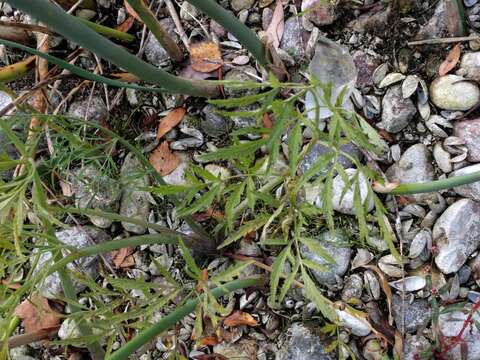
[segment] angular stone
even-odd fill
[[[468,153],[467,160],[471,162],[480,162],[480,117],[479,119],[459,121],[455,122],[454,127],[454,135],[460,138],[465,141],[465,145],[468,149]]]
[[[379,62],[371,56],[361,50],[357,50],[353,55],[353,60],[357,69],[358,74],[357,79],[356,86],[360,88],[364,88],[368,86],[373,86],[373,74],[379,64]]]
[[[480,81],[480,52],[473,52],[471,53],[467,53],[463,55],[461,61],[460,65],[460,69],[464,74],[464,78],[471,79],[476,81]]]
[[[302,28],[299,17],[293,16],[286,20],[285,23],[283,36],[280,43],[280,48],[285,51],[290,55],[297,61],[304,60],[306,54],[305,50],[308,39],[308,33]]]
[[[450,274],[459,270],[465,263],[468,258],[480,245],[480,203],[474,201],[469,199],[462,199],[449,206],[437,220],[433,228],[432,237],[438,248],[438,252],[435,258],[435,262],[438,268],[445,274]]]
[[[294,324],[286,331],[288,335],[288,340],[282,347],[277,355],[277,360],[333,360],[337,358],[334,353],[328,352],[326,348],[329,343],[304,325],[298,324]]]
[[[401,296],[395,295],[392,302],[392,310],[395,320],[397,330],[398,328],[403,333],[407,332],[410,333],[414,333],[423,327],[428,326],[431,314],[431,309],[427,300],[423,299],[416,299],[410,304],[406,299],[402,307],[402,300]],[[404,315],[404,319],[402,319],[402,312]],[[404,313],[402,310],[404,307]]]
[[[415,106],[410,98],[404,99],[402,95],[402,89],[400,85],[389,87],[382,101],[382,121],[377,125],[380,127],[391,133],[397,133],[404,129],[414,117],[417,111]]]
[[[480,201],[480,182],[475,182],[470,184],[460,186],[454,188],[454,191],[461,196],[469,198],[473,200]],[[451,173],[450,177],[465,175],[470,174],[476,172],[480,172],[480,164],[475,164],[477,165],[468,166],[455,171]]]
[[[412,183],[433,181],[435,176],[430,152],[424,144],[415,144],[406,150],[398,162],[394,164],[386,171],[386,175],[389,181],[391,182]],[[416,194],[410,196],[418,202],[422,203],[435,198],[435,194]]]
[[[129,153],[126,157],[122,166],[120,175],[123,186],[122,196],[120,206],[120,215],[121,215],[145,222],[148,222],[150,207],[149,197],[147,192],[138,190],[138,189],[148,187],[150,183],[148,175],[145,175],[144,168],[142,164],[134,154]],[[146,227],[122,221],[122,226],[128,231],[137,234],[142,234],[146,232]]]

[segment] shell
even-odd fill
[[[377,300],[380,298],[381,294],[380,288],[380,284],[377,277],[376,276],[373,271],[369,270],[368,270],[364,272],[364,283],[370,295],[373,299]]]
[[[376,68],[372,75],[372,78],[375,85],[379,85],[386,76],[388,69],[388,65],[387,63],[383,63]]]
[[[452,171],[453,169],[450,153],[444,150],[444,149],[440,143],[436,143],[433,149],[433,155],[436,162],[439,167],[444,173],[448,173]]]
[[[431,232],[429,229],[423,229],[414,237],[410,245],[409,253],[408,257],[412,259],[416,258],[421,255],[424,250],[429,242],[431,242],[432,237]]]
[[[353,260],[352,259],[351,268],[353,270],[362,266],[366,265],[372,261],[374,257],[374,255],[368,251],[364,249],[358,249],[357,253]]]
[[[419,102],[417,105],[418,110],[423,120],[428,120],[431,114],[431,108],[429,103],[427,102],[423,103],[423,104]]]
[[[378,267],[386,274],[391,277],[395,277],[399,278],[403,276],[404,274],[402,269],[397,261],[393,255],[389,254],[389,255],[384,256],[380,259],[378,263]]]
[[[417,76],[413,75],[408,75],[405,79],[402,84],[402,95],[404,99],[411,97],[416,91],[418,87],[419,83],[419,79]]]
[[[380,82],[378,86],[379,88],[383,88],[387,87],[404,80],[406,77],[406,76],[400,73],[391,73],[387,75],[386,75],[384,79]]]
[[[424,79],[419,79],[419,83],[417,89],[417,97],[418,103],[423,105],[428,103],[429,96],[428,87]]]
[[[427,282],[426,283],[426,278],[422,276],[409,276],[411,277],[406,277],[402,279],[395,281],[389,283],[390,286],[402,292],[412,292],[417,291],[422,289],[426,286]]]

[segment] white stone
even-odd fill
[[[438,78],[433,81],[430,88],[430,94],[432,102],[438,107],[442,109],[456,111],[467,111],[477,104],[480,99],[480,91],[477,85],[465,80],[464,78],[456,75],[448,75]]]

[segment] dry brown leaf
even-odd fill
[[[224,325],[232,327],[241,326],[241,325],[256,326],[258,325],[257,321],[249,314],[248,313],[237,310],[238,311],[235,311],[229,316],[224,320]]]
[[[439,76],[443,76],[450,72],[450,71],[454,69],[460,59],[461,53],[461,49],[460,44],[456,44],[452,49],[447,56],[443,63],[440,65],[439,70]]]
[[[217,336],[205,336],[199,340],[199,344],[200,344],[203,346],[213,346],[218,344],[219,342]]]
[[[268,113],[264,113],[263,116],[263,123],[264,127],[269,129],[273,128],[273,122],[269,114]]]
[[[389,323],[391,326],[393,322],[392,311],[392,292],[387,280],[384,274],[377,266],[373,265],[363,265],[362,267],[373,271],[377,274],[380,279],[380,283],[381,287],[385,294],[387,298],[387,302],[389,313]]]
[[[168,142],[164,140],[150,155],[149,160],[152,165],[162,176],[166,176],[172,172],[177,168],[180,163],[180,159],[176,154],[171,152]]]
[[[132,27],[135,20],[136,19],[132,16],[128,16],[126,20],[116,27],[116,30],[127,33],[131,28]]]
[[[284,32],[284,14],[283,5],[281,0],[276,0],[276,6],[272,18],[271,22],[266,31],[267,42],[271,43],[275,49],[278,49]]]
[[[116,73],[110,74],[110,77],[123,82],[132,82],[134,83],[139,82],[142,80],[140,78],[132,74],[127,72],[122,72],[124,73]]]
[[[123,268],[130,267],[134,265],[135,265],[134,257],[132,255],[134,252],[134,247],[130,246],[127,247],[116,250],[115,249],[112,253],[113,257],[113,264],[114,264],[116,268]]]
[[[164,135],[176,126],[182,121],[185,116],[186,112],[185,108],[180,107],[175,109],[174,109],[167,114],[160,122],[157,131],[157,139],[161,139]]]
[[[127,12],[127,13],[131,16],[136,20],[143,24],[143,21],[136,12],[129,4],[126,0],[124,0],[124,5]]]
[[[219,46],[213,42],[197,42],[199,43],[192,44],[190,48],[190,55],[191,65],[194,70],[200,72],[205,73],[209,73],[221,67],[223,63],[223,61]]]
[[[31,333],[42,329],[53,328],[58,326],[60,322],[60,314],[51,309],[47,299],[35,293],[30,299],[25,299],[15,310],[15,314],[22,319],[22,325],[25,329],[25,333]]]

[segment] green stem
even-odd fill
[[[147,27],[152,33],[174,61],[178,63],[182,61],[183,57],[183,54],[179,47],[176,43],[158,21],[155,16],[149,8],[145,4],[142,0],[127,0],[128,4],[136,11],[139,16],[143,21]]]
[[[144,62],[132,54],[95,32],[76,18],[68,15],[61,8],[47,0],[8,0],[9,4],[22,11],[29,14],[46,25],[57,33],[61,34],[68,39],[93,52],[99,56],[113,63],[119,67],[146,81],[160,86],[169,92],[204,97],[214,96],[218,91],[216,87],[212,87],[210,82],[206,81],[189,80],[174,76],[150,64]]]
[[[133,42],[136,38],[132,35],[115,29],[84,19],[80,17],[74,17],[98,33],[105,36],[113,38],[125,42]]]
[[[124,346],[107,358],[110,360],[125,360],[139,348],[147,343],[156,336],[167,330],[194,310],[199,301],[203,301],[204,295],[203,295],[198,298],[190,300],[159,321],[159,322],[142,331]],[[235,280],[222,286],[211,290],[211,293],[216,299],[231,292],[240,289],[261,284],[261,278],[254,278],[252,279],[247,279]]]
[[[459,176],[455,176],[450,178],[430,182],[418,183],[411,183],[401,184],[389,193],[396,195],[403,195],[423,193],[429,193],[444,190],[450,189],[456,187],[473,183],[480,181],[480,171],[473,173]]]
[[[259,63],[267,69],[269,65],[264,44],[258,39],[257,35],[241,22],[230,12],[225,9],[212,0],[186,0],[199,9],[217,22],[234,35],[237,40],[244,45]]]
[[[8,82],[16,80],[21,78],[28,74],[29,71],[35,67],[35,57],[33,56],[24,60],[11,65],[8,65],[0,69],[0,82]]]
[[[81,258],[108,252],[131,246],[133,247],[143,245],[166,244],[178,244],[178,235],[177,237],[160,234],[152,234],[148,235],[143,235],[122,239],[118,239],[87,247],[79,249],[77,249],[69,255],[58,260],[52,267],[48,269],[47,276],[65,267],[69,263]]]

